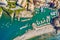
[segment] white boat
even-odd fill
[[[23,22],[31,20],[29,19],[24,19],[26,20],[20,20]]]

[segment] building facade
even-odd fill
[[[7,5],[7,0],[0,0],[0,5],[3,4]]]

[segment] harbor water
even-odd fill
[[[31,19],[23,22],[24,21],[20,21],[28,18],[21,18],[19,22],[17,18],[15,18],[12,20],[11,21],[11,17],[9,17],[4,11],[1,18],[0,19],[0,40],[13,40],[15,37],[20,36],[27,32],[29,30],[33,30],[32,24],[35,23],[36,23],[37,26],[43,26],[45,23],[46,25],[50,23],[50,19],[57,16],[56,11],[57,10],[53,10],[46,8],[45,7],[43,12],[40,12],[42,11],[38,8],[36,8],[34,14],[35,15],[31,18],[29,18]],[[60,36],[59,38],[59,34],[58,37],[57,35],[58,39],[59,40]],[[53,15],[53,13],[54,13],[54,14]],[[45,22],[42,22],[43,21]],[[55,37],[55,39],[56,39],[56,38]],[[49,38],[49,40],[50,40],[50,39]],[[53,40],[53,39],[52,38],[52,40]]]

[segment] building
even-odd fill
[[[0,0],[0,18],[1,18],[3,10],[2,10],[1,6],[4,7],[7,5],[7,1],[5,0]]]
[[[33,11],[34,9],[34,5],[33,0],[18,0],[17,3],[20,7],[21,6],[26,9],[29,10]]]
[[[5,0],[0,0],[0,6],[5,5],[7,5],[7,1]]]
[[[26,7],[27,3],[27,0],[18,0],[17,3],[19,6]]]
[[[7,0],[10,1],[17,1],[15,0]]]

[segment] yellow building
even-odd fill
[[[0,8],[0,19],[2,15],[2,13],[3,11],[1,7]]]
[[[7,0],[10,1],[17,1],[15,0]]]

